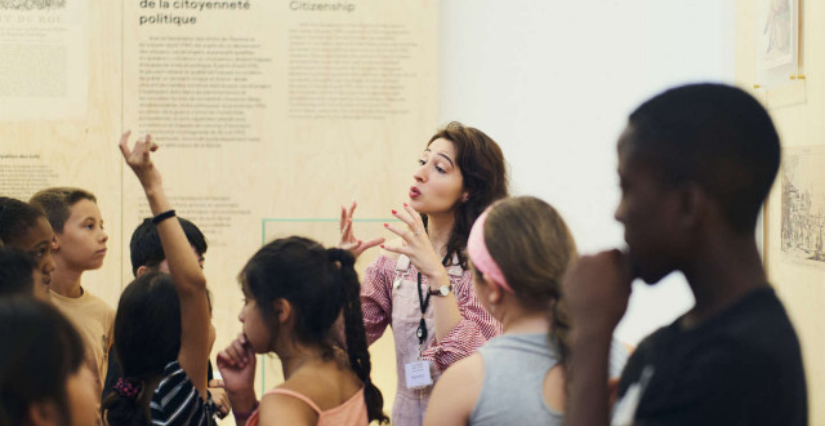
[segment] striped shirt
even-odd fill
[[[162,378],[154,392],[150,403],[151,425],[166,426],[190,425],[199,426],[216,426],[214,419],[215,407],[210,395],[205,402],[187,375],[176,360],[167,364],[164,369]]]

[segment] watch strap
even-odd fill
[[[428,290],[428,294],[433,296],[437,296],[444,297],[448,295],[452,292],[454,286],[450,285],[443,285],[435,289],[429,288]]]

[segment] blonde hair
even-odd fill
[[[563,358],[565,352],[569,323],[561,295],[561,281],[567,269],[578,257],[575,241],[561,215],[549,204],[533,196],[522,196],[505,199],[495,204],[487,217],[484,230],[484,239],[489,252],[500,268],[519,303],[526,309],[552,313],[551,340],[555,340]]]

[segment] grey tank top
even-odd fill
[[[547,372],[558,363],[558,359],[550,346],[546,334],[525,334],[503,335],[490,340],[486,345],[479,349],[484,365],[484,378],[481,392],[469,420],[469,424],[474,426],[511,425],[527,426],[531,425],[554,426],[563,426],[564,414],[548,407],[543,395],[543,383]],[[611,349],[609,372],[611,377],[619,377],[628,357],[627,351],[621,343],[614,340]]]

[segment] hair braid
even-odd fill
[[[343,287],[344,300],[343,305],[347,351],[351,365],[354,371],[363,382],[365,387],[365,400],[367,407],[369,422],[377,420],[381,423],[388,423],[389,419],[383,411],[383,396],[379,389],[372,383],[370,376],[371,364],[366,337],[360,300],[360,284],[354,266],[355,258],[347,251],[336,248],[332,248],[327,250],[331,261],[339,263]]]

